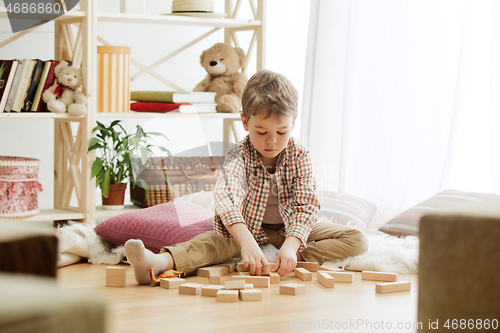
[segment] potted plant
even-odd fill
[[[90,140],[88,151],[97,150],[100,154],[96,158],[91,169],[91,179],[96,177],[96,185],[101,188],[103,200],[103,209],[115,209],[123,207],[124,197],[127,182],[132,181],[132,187],[135,187],[140,168],[146,163],[149,156],[153,154],[151,148],[156,147],[167,153],[172,162],[173,158],[169,150],[164,147],[152,144],[148,142],[154,136],[158,136],[163,137],[168,140],[165,135],[157,132],[146,132],[137,124],[135,133],[129,135],[121,124],[121,120],[115,120],[108,127],[98,121],[92,132],[97,134]],[[147,184],[141,179],[141,186],[145,188],[147,193]],[[114,197],[115,193],[118,193],[118,202]]]

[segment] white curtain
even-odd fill
[[[376,204],[379,210],[373,222],[380,225],[402,211],[446,189],[453,189],[500,194],[500,2],[495,0],[312,0],[301,132],[301,139],[310,149],[314,161],[319,188],[359,196]]]

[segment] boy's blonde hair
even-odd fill
[[[261,70],[252,76],[248,81],[243,92],[242,99],[242,115],[248,120],[251,115],[260,114],[263,118],[276,117],[281,118],[282,115],[292,116],[294,121],[297,117],[298,103],[298,93],[296,89],[293,85],[284,75],[267,70]]]

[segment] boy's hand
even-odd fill
[[[267,260],[264,255],[261,249],[244,223],[236,223],[226,227],[233,237],[237,240],[240,245],[242,258],[243,258],[245,268],[250,267],[250,274],[260,276],[262,271],[268,270],[269,265]]]
[[[241,252],[243,263],[245,268],[250,267],[250,274],[260,276],[262,271],[268,270],[269,265],[267,260],[264,255],[261,249],[253,238],[247,242],[243,242],[239,245],[241,245]]]
[[[276,272],[282,277],[292,272],[295,268],[297,264],[297,251],[300,245],[300,240],[295,237],[290,237],[286,239],[278,253],[275,265],[272,272]]]

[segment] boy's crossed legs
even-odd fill
[[[134,269],[136,279],[139,284],[148,284],[152,281],[149,276],[149,268],[154,266],[156,274],[174,268],[187,274],[196,271],[197,268],[217,264],[240,255],[240,246],[234,238],[227,239],[220,236],[213,231],[209,231],[195,237],[189,241],[172,246],[163,248],[160,254],[156,254],[146,249],[141,240],[130,240],[126,242],[125,247],[127,258],[131,263]],[[305,261],[322,263],[326,261],[330,261],[356,255],[365,251],[368,243],[365,234],[352,227],[324,222],[317,222],[308,238],[307,248],[299,254]],[[274,228],[263,228],[270,239],[270,243],[279,249],[285,240]]]

